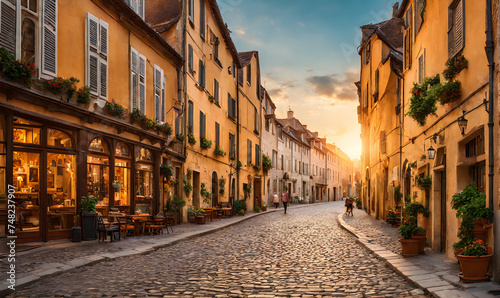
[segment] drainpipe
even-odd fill
[[[485,50],[488,61],[489,73],[489,88],[488,92],[489,102],[488,101],[489,107],[488,109],[489,113],[489,119],[488,123],[489,133],[489,143],[488,141],[489,149],[488,160],[489,164],[488,183],[488,189],[489,207],[493,212],[493,200],[494,190],[493,186],[494,176],[494,133],[493,129],[494,123],[494,108],[493,99],[494,77],[494,70],[495,66],[494,61],[494,45],[493,36],[492,13],[492,0],[486,0],[486,9],[487,25],[486,34],[487,36]],[[493,222],[493,217],[491,217],[489,222]]]

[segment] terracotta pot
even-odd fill
[[[206,222],[206,216],[204,215],[200,215],[202,216],[196,216],[195,218],[195,222],[198,224],[205,224]]]
[[[458,255],[458,258],[462,272],[459,276],[463,282],[476,282],[485,281],[489,280],[489,276],[487,275],[488,265],[491,258],[493,254],[487,254],[489,255],[484,255],[480,257]]]
[[[197,217],[193,216],[188,216],[188,222],[191,223],[195,223],[196,222],[195,218]]]
[[[418,239],[403,239],[403,238],[399,240],[401,243],[402,251],[401,255],[407,257],[414,256],[418,255],[419,241]]]
[[[425,234],[422,235],[414,235],[413,234],[412,239],[418,239],[419,241],[418,250],[418,254],[425,254],[424,248],[425,250],[426,239],[427,239]]]

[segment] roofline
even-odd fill
[[[219,27],[221,31],[227,46],[232,55],[237,67],[241,68],[241,64],[238,56],[238,52],[233,42],[226,24],[223,21],[223,19],[220,10],[216,1],[217,0],[208,0],[209,3],[214,13],[215,18]]]
[[[96,0],[100,2],[99,3],[107,8],[112,10],[118,14],[120,18],[125,18],[125,20],[131,22],[129,23],[145,33],[148,37],[152,38],[156,41],[162,46],[166,49],[166,53],[172,61],[175,66],[179,68],[183,66],[184,62],[184,58],[157,32],[153,28],[147,24],[145,20],[140,17],[125,1],[121,0]]]
[[[399,18],[402,18],[410,1],[408,0],[403,0],[400,7],[397,12],[396,16]]]
[[[370,40],[372,36],[376,33],[381,40],[388,46],[395,51],[402,54],[402,52],[401,52],[390,43],[388,41],[384,34],[381,32],[379,28],[376,28],[373,33],[369,36],[365,42],[360,45],[358,50],[358,54],[361,55],[362,50],[366,44]]]

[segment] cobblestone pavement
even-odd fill
[[[363,210],[355,209],[354,212],[354,216],[345,216],[343,217],[346,223],[365,234],[368,235],[372,242],[376,243],[385,248],[397,254],[401,254],[401,245],[399,241],[401,237],[396,228],[393,227],[389,224],[384,221],[374,219]]]
[[[342,201],[303,208],[289,210],[288,215],[278,212],[254,218],[218,232],[184,241],[172,246],[160,249],[149,254],[121,258],[75,269],[37,282],[15,293],[18,296],[141,296],[209,296],[232,297],[269,295],[274,296],[310,297],[314,295],[338,297],[351,296],[357,297],[368,296],[407,296],[422,294],[421,290],[416,289],[355,242],[356,238],[339,227],[336,220],[338,213],[343,211]]]

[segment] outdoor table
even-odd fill
[[[145,230],[146,221],[148,216],[151,216],[148,214],[134,214],[136,215],[132,215],[126,216],[134,220],[136,229],[136,233],[137,235],[142,234],[144,234]]]
[[[232,217],[232,208],[228,207],[223,207],[219,209],[222,211],[222,216],[225,217]]]

